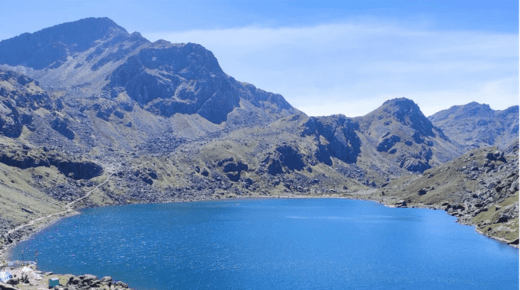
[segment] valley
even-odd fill
[[[281,95],[264,91],[251,84],[238,81],[224,72],[212,52],[197,44],[173,44],[163,40],[151,42],[135,32],[131,34],[108,18],[87,18],[0,41],[0,246],[4,249],[27,237],[42,226],[62,215],[12,231],[30,221],[58,213],[67,215],[84,208],[113,205],[265,197],[335,197],[372,200],[397,207],[425,207],[445,210],[463,224],[473,225],[480,233],[518,247],[518,105],[498,112],[483,104],[473,103],[446,109],[427,118],[413,100],[401,98],[374,105],[375,110],[364,116],[352,118],[342,115],[311,117],[291,106]]]

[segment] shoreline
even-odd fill
[[[376,192],[375,188],[370,190],[361,191],[350,193],[327,194],[321,195],[286,195],[264,196],[237,196],[230,198],[206,198],[193,200],[189,199],[180,201],[162,202],[156,203],[174,203],[197,202],[214,201],[258,199],[312,199],[319,198],[342,199],[368,201],[375,202],[389,208],[400,208],[393,204],[387,203],[381,199],[370,198],[372,193]],[[73,209],[69,211],[55,213],[50,215],[51,219],[42,219],[36,227],[32,225],[27,224],[20,226],[22,234],[14,238],[12,243],[0,247],[0,260],[8,260],[11,249],[21,242],[28,240],[38,233],[53,225],[57,222],[65,218],[81,214],[80,211]],[[497,237],[492,237],[485,234],[477,229],[476,225],[460,223],[458,217],[456,217],[456,222],[461,225],[466,225],[474,227],[475,232],[486,237],[507,245],[518,249],[519,245],[509,243],[507,240]],[[448,214],[446,210],[432,206],[411,205],[406,208],[415,208],[437,210],[441,210]],[[103,205],[99,207],[131,205],[133,203],[127,203],[129,204]],[[141,203],[144,204],[153,204],[151,203]],[[92,207],[85,207],[85,209]],[[14,229],[9,230],[13,231]]]
[[[344,199],[366,201],[374,202],[390,208],[400,208],[392,203],[387,203],[382,199],[376,199],[371,195],[376,191],[375,189],[348,193],[329,194],[319,195],[288,195],[266,196],[237,196],[230,198],[206,198],[194,200],[186,200],[160,203],[179,203],[192,202],[244,200],[281,199],[315,199],[319,198],[330,199]],[[30,239],[35,235],[65,218],[81,214],[81,211],[72,209],[69,211],[57,213],[50,215],[51,219],[42,219],[36,226],[27,224],[20,228],[23,234],[15,236],[12,243],[0,247],[0,261],[7,261],[11,254],[12,249],[22,242]],[[460,225],[465,225],[472,226],[476,233],[511,247],[519,249],[519,245],[510,244],[509,241],[496,237],[491,237],[479,231],[475,225],[460,223],[458,216],[455,221]],[[437,210],[442,210],[449,215],[448,212],[441,208],[437,208],[433,206],[424,206],[412,205],[405,208],[415,208]],[[98,207],[117,206],[130,205],[131,203],[126,204],[106,205]],[[81,209],[94,208],[92,207],[85,207]],[[152,203],[141,203],[144,204],[154,204]]]
[[[2,245],[0,248],[0,260],[6,260],[9,256],[9,250],[21,242],[30,239],[33,235],[50,226],[65,217],[81,214],[72,206],[75,204],[87,198],[100,187],[107,183],[114,176],[115,168],[109,168],[108,172],[109,174],[106,180],[87,192],[81,197],[66,204],[64,210],[31,220],[24,224],[15,227],[7,231],[8,232],[3,235],[14,241],[6,245]],[[21,236],[12,238],[11,234],[19,232],[17,231],[22,231]],[[32,227],[38,221],[36,228]]]
[[[19,238],[15,238],[11,244],[0,246],[0,260],[8,260],[11,249],[20,243],[28,240],[32,238],[36,234],[42,231],[60,221],[65,218],[81,214],[79,211],[72,211],[68,212],[62,213],[58,215],[54,215],[51,219],[46,219],[46,221],[43,221],[34,227],[26,225],[21,229],[22,233]]]

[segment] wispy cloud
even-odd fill
[[[151,40],[164,39],[174,42],[193,42],[202,44],[214,53],[225,72],[239,80],[253,83],[262,89],[283,94],[290,103],[310,115],[326,115],[340,113],[350,116],[363,115],[374,109],[389,97],[407,97],[416,101],[427,115],[439,110],[473,101],[490,104],[493,108],[501,109],[518,103],[518,34],[493,33],[473,31],[434,31],[397,24],[373,21],[325,24],[306,27],[292,27],[270,28],[252,26],[228,29],[143,33]]]

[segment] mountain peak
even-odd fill
[[[79,20],[71,22],[61,24],[59,25],[64,25],[76,23],[79,25],[89,25],[105,27],[110,27],[120,29],[126,31],[125,29],[120,26],[111,19],[107,17],[90,17],[86,18],[80,19]]]
[[[394,108],[392,109],[397,111],[395,112],[400,112],[401,114],[412,113],[416,113],[420,112],[422,114],[421,110],[420,109],[416,103],[412,100],[405,98],[394,98],[396,99],[391,99],[384,102],[382,106],[384,108]]]
[[[98,40],[104,39],[117,34],[123,34],[128,35],[127,31],[108,18],[86,18],[77,21],[65,23],[43,29],[34,33],[26,33],[0,42],[0,63],[14,66],[21,65],[37,69],[52,68],[60,66],[67,58],[71,54],[84,51],[88,49]]]
[[[402,97],[404,98],[396,98],[388,100],[383,103],[383,105],[409,105],[414,104],[416,103],[412,100],[407,98]]]
[[[452,118],[460,119],[461,118],[466,118],[474,116],[484,117],[491,118],[494,116],[494,110],[490,108],[489,104],[481,104],[477,102],[470,102],[469,104],[453,106],[448,109],[440,111],[429,117],[432,122],[440,122]]]
[[[407,120],[412,122],[421,120],[426,119],[419,107],[415,102],[409,99],[405,98],[396,98],[384,102],[382,106],[374,112],[390,114],[402,123],[407,123]],[[382,110],[382,112],[379,111]]]
[[[64,41],[64,43],[83,42],[91,42],[103,38],[112,33],[117,32],[128,33],[125,29],[117,24],[109,18],[105,17],[94,18],[96,17],[90,17],[71,22],[64,23],[46,28],[29,35],[40,36],[49,36],[56,40]]]
[[[430,121],[449,135],[454,140],[466,147],[468,150],[481,147],[496,145],[503,148],[512,140],[518,137],[518,106],[514,106],[501,111],[494,111],[489,105],[472,102],[465,105],[453,106],[448,109],[439,112],[429,117]]]
[[[377,122],[382,122],[390,125],[392,119],[405,126],[410,126],[414,131],[422,136],[434,136],[432,124],[424,115],[417,104],[412,100],[405,98],[396,98],[384,102],[382,106],[367,115],[368,119]]]
[[[463,111],[467,111],[465,112],[476,114],[476,113],[485,112],[491,112],[494,110],[487,104],[481,104],[477,102],[471,102],[467,104],[462,106],[457,106]]]

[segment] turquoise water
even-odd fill
[[[13,259],[22,259],[22,250],[26,259],[34,259],[34,251],[39,250],[38,262],[41,269],[58,273],[109,275],[139,289],[519,289],[519,254],[518,250],[477,234],[472,227],[457,225],[454,218],[441,211],[421,209],[391,209],[372,202],[337,199],[269,199],[265,200],[238,200],[168,204],[133,205],[87,209],[80,215],[64,219],[17,246],[12,253]]]

